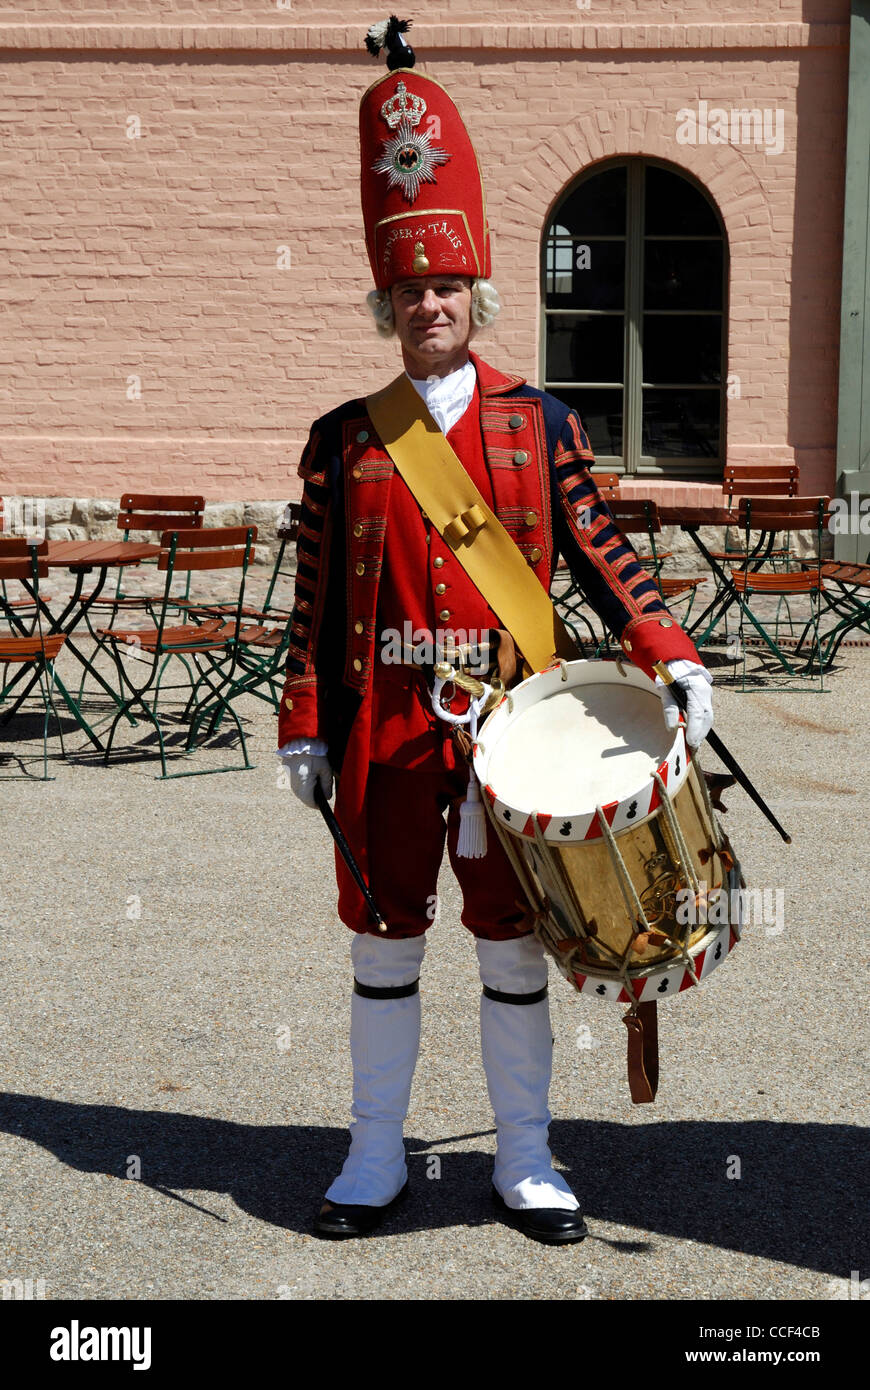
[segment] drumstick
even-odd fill
[[[719,737],[711,730],[707,735],[707,742],[781,836],[785,843],[790,844],[792,839],[783,828],[745,773]],[[685,714],[687,707],[687,698],[685,688],[677,681],[664,662],[658,662],[653,667],[664,683],[670,688],[681,711]]]
[[[319,780],[314,785],[314,799],[348,868],[361,892],[374,919],[379,932],[386,933],[388,927],[379,910],[358,866],[348,843],[330,806]]]

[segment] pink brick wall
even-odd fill
[[[399,368],[398,348],[376,337],[362,303],[370,282],[358,214],[356,130],[358,96],[381,69],[360,50],[361,33],[381,12],[295,0],[288,11],[264,0],[222,0],[204,4],[33,0],[4,7],[0,21],[0,169],[4,257],[0,280],[0,494],[115,496],[128,487],[203,491],[208,497],[256,499],[298,495],[295,465],[311,419],[342,400],[380,385]],[[495,363],[538,378],[538,262],[542,225],[565,183],[594,161],[623,154],[663,157],[690,171],[709,189],[724,216],[731,252],[729,371],[741,378],[741,398],[729,402],[729,461],[798,460],[807,487],[831,486],[835,441],[849,0],[593,0],[588,10],[550,0],[546,5],[428,5],[414,35],[422,66],[451,90],[475,138],[487,181],[496,278],[506,309],[476,346]],[[714,106],[783,109],[786,146],[778,156],[746,145],[679,145],[675,112],[704,100]],[[132,117],[141,123],[140,139],[126,136]]]
[[[622,24],[641,21],[652,24],[692,22],[717,25],[726,22],[780,23],[785,22],[843,22],[849,15],[849,0],[587,0],[547,0],[546,4],[514,0],[427,0],[426,5],[406,6],[401,12],[413,18],[418,31],[437,23],[463,24],[490,21],[505,25],[543,22],[552,30],[577,22]],[[339,0],[211,0],[114,0],[6,0],[2,12],[3,23],[45,24],[124,23],[141,28],[153,24],[184,23],[188,25],[239,24],[267,27],[278,24],[290,27],[318,24],[334,27],[346,25],[362,33],[373,21],[387,17],[389,5],[351,5]]]

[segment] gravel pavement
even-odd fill
[[[866,924],[870,764],[865,716],[870,650],[848,649],[826,695],[739,692],[716,683],[717,729],[769,798],[795,841],[785,848],[739,789],[726,794],[726,824],[751,886],[769,890],[770,919],[751,923],[739,948],[709,981],[660,1010],[661,1086],[654,1106],[632,1107],[626,1081],[621,1007],[582,999],[552,970],[551,997],[555,1038],[552,1149],[580,1198],[592,1236],[580,1245],[545,1248],[496,1222],[488,1198],[494,1136],[479,1055],[477,962],[448,870],[423,972],[423,1041],[406,1130],[412,1191],[404,1208],[374,1238],[324,1243],[309,1235],[310,1220],[345,1153],[349,1102],[349,934],[335,916],[331,848],[321,822],[282,786],[274,758],[275,720],[262,703],[242,702],[255,771],[161,782],[129,730],[122,755],[105,769],[68,720],[70,755],[47,784],[22,776],[16,762],[0,759],[0,805],[3,1093],[0,1097],[0,1278],[42,1279],[48,1299],[847,1299],[850,1274],[870,1275],[866,1225]],[[4,732],[0,751],[38,753],[38,720],[27,717]],[[219,765],[227,748],[197,753],[195,766]]]

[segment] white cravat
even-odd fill
[[[463,416],[473,397],[476,381],[476,372],[473,363],[469,360],[462,367],[442,378],[433,375],[423,380],[408,377],[421,396],[440,429],[446,435],[455,423]]]

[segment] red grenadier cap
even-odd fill
[[[439,83],[414,71],[415,54],[401,37],[411,23],[394,18],[369,30],[366,41],[371,54],[387,48],[389,72],[366,91],[360,103],[361,197],[367,249],[378,290],[415,275],[456,274],[487,278],[491,275],[489,233],[482,180],[475,150],[456,106]]]

